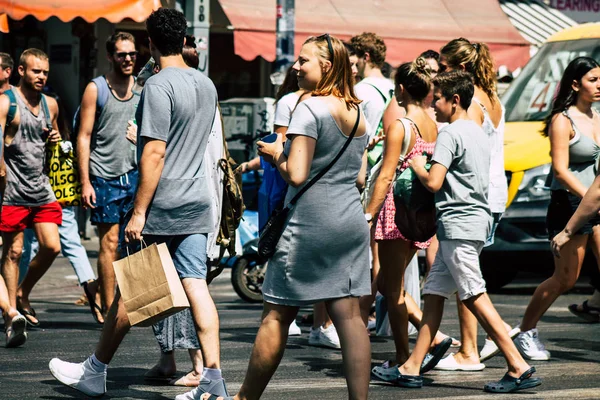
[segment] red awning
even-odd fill
[[[69,21],[77,17],[81,17],[89,22],[93,22],[100,18],[104,18],[111,22],[119,22],[126,18],[130,18],[138,22],[144,21],[150,14],[154,10],[160,7],[160,0],[95,0],[91,1],[73,0],[0,0],[0,13],[5,13],[12,18],[18,20],[30,15],[42,21],[50,17],[55,16],[64,21]]]
[[[392,66],[411,60],[427,49],[438,50],[452,38],[465,37],[474,42],[485,42],[490,46],[497,65],[507,65],[510,70],[524,65],[529,58],[529,45],[513,26],[500,7],[497,0],[420,0],[417,7],[413,1],[407,0],[384,1],[380,0],[304,0],[296,2],[295,18],[295,45],[296,55],[307,37],[327,32],[344,40],[363,32],[375,32],[385,40],[387,48],[387,60]],[[252,60],[258,56],[274,62],[276,47],[275,43],[276,3],[272,0],[219,0],[225,13],[234,29],[234,39],[235,53],[246,60]]]

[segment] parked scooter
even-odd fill
[[[258,255],[258,238],[254,238],[243,245],[242,255],[238,257],[232,267],[231,278],[232,285],[237,294],[244,300],[251,303],[262,302],[262,286],[267,268],[268,262],[261,259]]]

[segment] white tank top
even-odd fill
[[[492,213],[504,213],[508,197],[508,188],[504,165],[504,141],[505,119],[505,110],[502,104],[502,117],[497,127],[495,127],[485,106],[479,100],[474,97],[473,101],[481,107],[484,115],[484,120],[482,128],[488,136],[490,143],[490,174],[489,183],[488,202]]]

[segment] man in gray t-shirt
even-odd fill
[[[224,397],[228,396],[220,368],[219,322],[216,308],[208,290],[206,281],[207,265],[207,233],[213,230],[212,202],[203,160],[216,111],[217,101],[216,89],[209,79],[186,65],[182,57],[182,49],[187,26],[185,16],[176,10],[161,8],[151,14],[146,23],[150,41],[150,50],[154,59],[158,61],[161,71],[147,80],[142,93],[136,118],[139,126],[138,136],[139,182],[135,196],[132,216],[125,230],[126,242],[139,243],[143,232],[145,244],[166,243],[190,303],[202,353],[203,369],[200,384],[192,398],[198,398],[201,393],[208,392]],[[96,352],[81,364],[68,363],[57,359],[50,360],[50,370],[58,380],[91,396],[98,396],[106,392],[106,369],[130,326],[122,299],[118,294],[106,320]]]
[[[510,338],[504,324],[487,294],[479,263],[479,256],[491,226],[491,214],[487,200],[489,177],[490,153],[489,142],[484,132],[467,114],[474,92],[473,80],[470,74],[463,71],[451,71],[434,78],[434,105],[437,122],[451,122],[438,135],[430,169],[425,168],[427,160],[424,156],[414,156],[409,162],[420,182],[435,195],[438,219],[438,230],[439,248],[423,289],[424,303],[422,325],[413,353],[400,368],[396,384],[400,386],[419,387],[424,383],[419,370],[433,340],[433,333],[438,330],[444,312],[444,301],[456,292],[463,303],[477,318],[488,334],[493,338],[507,360],[509,372],[499,381],[485,385],[485,391],[504,393],[541,385],[541,380],[532,377],[535,370],[526,363]]]
[[[489,232],[491,217],[488,201],[490,154],[489,142],[479,125],[470,120],[458,120],[443,129],[438,135],[432,161],[442,165],[448,169],[442,189],[435,193],[435,198],[438,220],[438,228],[437,235],[439,240],[458,239],[485,241]]]

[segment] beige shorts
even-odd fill
[[[486,292],[485,282],[482,276],[479,261],[479,255],[484,245],[484,241],[456,240],[440,240],[437,255],[429,273],[423,290],[423,294],[437,295],[448,298],[458,291],[459,299],[464,300]]]

